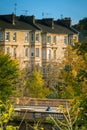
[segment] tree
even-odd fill
[[[79,103],[80,105],[76,107],[80,110],[77,121],[76,122],[77,126],[79,126],[83,129],[86,129],[87,127],[87,122],[86,124],[87,118],[87,93],[86,95],[87,91],[87,42],[83,42],[85,43],[77,43],[73,45],[75,46],[68,46],[67,50],[66,50],[67,52],[65,56],[64,63],[63,61],[64,67],[62,71],[61,70],[61,74],[60,76],[62,80],[62,81],[65,85],[65,87],[61,89],[63,93],[61,97],[64,98],[69,98],[75,100],[75,99],[79,99]]]
[[[53,123],[53,126],[54,130],[58,129],[59,130],[81,130],[79,129],[80,127],[76,124],[78,123],[76,123],[79,117],[78,118],[79,114],[79,110],[80,112],[78,105],[79,107],[79,102],[80,104],[79,100],[74,101],[74,100],[69,101],[71,102],[64,104],[67,106],[63,108],[63,106],[59,106],[59,108],[62,114],[63,118],[62,120],[56,119],[55,119],[51,116],[49,116],[48,121],[51,120],[49,121]]]
[[[79,32],[79,37],[80,41],[87,41],[87,17],[85,18],[83,18],[83,19],[79,21],[80,22],[72,27],[76,28],[76,31],[77,29],[80,33]]]
[[[80,31],[81,30],[87,30],[87,17],[82,19],[81,19],[78,24],[74,25],[75,28]]]
[[[42,75],[39,71],[35,70],[34,70],[28,80],[27,83],[28,92],[27,93],[31,95],[29,96],[40,98],[47,97],[45,96],[49,95],[50,91],[49,88],[45,87],[45,83],[42,77]]]
[[[59,62],[58,64],[58,61],[51,60],[44,68],[44,79],[46,83],[46,85],[51,91],[50,96],[49,94],[48,98],[60,98],[61,88],[59,85],[60,81],[60,79],[59,78],[62,66],[63,65]]]
[[[6,129],[6,130],[10,129],[8,130],[16,130],[16,127],[10,126],[8,124],[9,120],[12,119],[13,115],[13,106],[10,100],[9,102],[8,99],[11,95],[12,97],[12,95],[16,89],[16,86],[17,80],[19,76],[19,66],[17,60],[11,58],[9,55],[5,54],[3,54],[0,50],[0,130]]]
[[[36,98],[40,97],[39,98],[47,97],[45,96],[49,95],[50,91],[48,87],[47,89],[45,86],[45,83],[42,77],[42,76],[41,72],[37,71],[38,70],[34,70],[31,75],[27,81],[27,94],[33,97],[38,97]]]
[[[0,99],[0,130],[17,130],[18,126],[13,126],[8,124],[8,122],[12,120],[14,116],[14,108],[10,100],[7,100],[4,104]]]
[[[5,100],[10,96],[12,95],[13,91],[14,89],[15,91],[16,85],[16,81],[19,75],[19,70],[18,63],[14,58],[14,60],[8,55],[6,55],[1,52],[0,53],[0,99]]]
[[[86,82],[87,76],[87,71],[86,67],[87,63],[87,56],[85,52],[84,56],[82,52],[81,54],[82,50],[82,48],[80,50],[80,44],[81,44],[81,47],[83,43],[78,43],[78,44],[73,45],[75,46],[68,46],[67,50],[66,50],[67,52],[65,56],[65,58],[63,62],[64,66],[64,68],[62,69],[60,77],[63,83],[64,85],[65,83],[65,87],[63,87],[64,91],[63,92],[63,96],[64,96],[65,93],[65,97],[66,98],[74,98],[75,96],[79,96],[86,91],[87,91],[86,83],[87,81]],[[63,99],[64,97],[62,97]]]

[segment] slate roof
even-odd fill
[[[37,20],[37,22],[36,22],[43,32],[46,32],[60,34],[75,34],[76,33],[77,34],[78,33],[75,29],[71,27],[67,27],[66,25],[60,24],[58,24],[55,20],[54,23],[53,27],[51,27],[47,25],[41,20]]]
[[[19,16],[15,16],[14,14],[9,14],[11,15],[0,15],[0,28],[5,29],[13,29],[26,30],[30,30],[34,31],[38,30],[44,32],[59,34],[72,34],[77,33],[75,34],[79,33],[74,29],[71,27],[67,26],[60,22],[58,24],[58,22],[53,20],[52,18],[48,19],[47,24],[46,21],[45,23],[43,19],[39,20],[35,20],[33,16],[21,16],[23,17]],[[15,19],[15,24],[12,24],[12,19],[13,15]],[[53,25],[51,26],[52,23],[50,22],[53,22]]]
[[[1,15],[0,18],[0,28],[7,29],[13,29],[26,30],[31,30],[35,31],[36,30],[40,30],[36,25],[32,23],[33,24],[30,24],[20,19],[20,17],[16,17],[15,24],[12,24],[11,17],[11,15]]]

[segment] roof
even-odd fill
[[[32,23],[33,24],[30,24],[21,19],[19,18],[21,17],[15,17],[15,22],[13,25],[12,21],[12,17],[11,19],[12,15],[1,15],[0,18],[0,28],[7,29],[13,29],[26,30],[31,30],[35,31],[36,30],[40,30],[36,25]]]
[[[36,22],[43,32],[46,32],[60,34],[77,34],[78,32],[73,28],[69,26],[63,25],[65,24],[57,23],[57,21],[55,21],[53,22],[53,26],[51,26],[47,24],[42,20],[37,20]]]
[[[58,21],[59,20],[55,21],[51,18],[44,19],[38,20],[36,20],[34,16],[17,16],[13,14],[9,14],[11,15],[0,15],[0,28],[5,29],[13,29],[28,30],[37,31],[37,30],[39,31],[51,33],[60,34],[77,34],[78,32],[68,24],[70,24],[70,17],[68,20],[68,18],[61,21],[62,20]],[[64,23],[65,21],[65,25]]]

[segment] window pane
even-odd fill
[[[51,36],[47,36],[47,43],[51,43]]]
[[[25,56],[28,57],[28,48],[26,48],[25,51]]]
[[[39,34],[36,34],[36,41],[39,41]]]
[[[42,50],[42,59],[46,59],[46,51],[44,50]]]
[[[26,32],[25,35],[25,42],[28,42],[28,32]]]
[[[4,41],[4,33],[2,32],[0,32],[0,41]]]
[[[36,48],[36,57],[39,57],[39,48]]]
[[[72,36],[69,36],[68,39],[68,44],[72,45],[73,44],[72,40]]]
[[[56,43],[56,36],[54,36],[53,39],[53,43],[57,44]]]
[[[56,50],[54,50],[54,59],[56,59]]]
[[[13,55],[16,59],[16,48],[15,47],[13,51]]]
[[[67,44],[67,36],[64,36],[64,43]]]
[[[31,48],[30,52],[31,50],[31,56],[34,56],[34,48]]]
[[[13,41],[16,41],[16,32],[14,32],[13,35]]]
[[[45,44],[46,42],[46,36],[44,34],[42,37],[42,44]]]
[[[5,36],[5,40],[8,41],[10,40],[10,33],[8,32],[6,32]]]
[[[47,50],[48,59],[51,59],[51,50]]]
[[[31,41],[34,41],[34,34],[32,32],[31,37]]]

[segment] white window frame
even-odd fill
[[[53,44],[56,44],[56,36],[53,36]]]
[[[67,36],[64,36],[64,44],[67,44]]]
[[[16,32],[14,32],[13,35],[13,41],[16,41]]]
[[[47,51],[47,56],[50,61],[51,58],[51,50],[49,48]]]
[[[5,41],[10,41],[10,32],[6,32],[5,35]]]
[[[35,36],[35,40],[38,41],[39,41],[39,38],[40,36],[38,32]]]
[[[32,34],[30,36],[32,37],[30,38],[32,43],[34,40],[34,33],[30,33]]]
[[[28,42],[29,40],[29,33],[27,31],[25,34],[25,42]]]
[[[51,36],[47,36],[47,43],[50,44],[51,42]]]
[[[73,40],[72,34],[71,36],[68,36],[68,44],[72,45],[73,43],[72,39]]]

